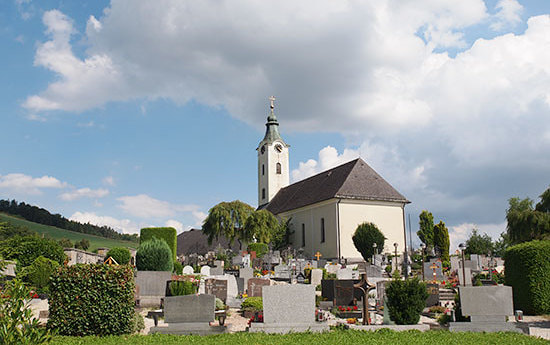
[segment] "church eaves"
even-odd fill
[[[280,190],[277,194],[265,208],[274,214],[278,214],[334,198],[363,200],[386,201],[405,203],[411,203],[405,197],[396,190],[365,162],[360,158],[354,160],[323,172],[288,186]]]

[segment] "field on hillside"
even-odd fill
[[[70,231],[51,226],[44,225],[32,222],[13,216],[2,213],[0,213],[0,222],[9,222],[14,225],[25,226],[31,230],[50,238],[57,240],[64,238],[70,239],[72,242],[79,241],[84,238],[89,240],[90,244],[89,251],[102,247],[110,248],[117,247],[126,247],[137,248],[137,243],[135,242],[123,241],[105,238],[93,235],[75,232]]]

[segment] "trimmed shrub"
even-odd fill
[[[263,301],[262,297],[248,297],[248,298],[244,300],[241,304],[241,308],[244,310],[258,311],[262,311],[263,309]]]
[[[139,271],[172,271],[173,267],[173,260],[171,251],[166,242],[163,240],[153,237],[152,239],[141,243],[136,252],[136,266]]]
[[[248,252],[256,251],[256,256],[259,258],[263,257],[269,250],[269,248],[267,244],[263,243],[250,243],[248,246]]]
[[[539,241],[537,240],[516,245],[508,248],[505,253],[505,284],[511,286],[513,289],[514,309],[522,310],[527,314],[533,314],[537,315],[550,313],[550,241]]]
[[[164,240],[167,244],[171,251],[172,255],[173,261],[176,261],[177,253],[177,232],[175,228],[169,227],[153,227],[149,228],[142,228],[140,232],[140,244],[152,239],[153,237]]]
[[[107,258],[112,257],[118,264],[123,265],[127,264],[129,263],[131,258],[131,254],[129,250],[126,248],[118,247],[117,247],[110,249],[107,253]]]
[[[0,254],[4,259],[11,260],[13,259],[18,261],[18,267],[23,267],[28,266],[31,264],[40,256],[53,260],[62,265],[66,257],[62,247],[56,242],[56,241],[35,236],[27,236],[23,237],[15,237],[0,243]]]
[[[52,274],[58,269],[60,265],[55,261],[49,259],[42,256],[39,256],[32,264],[28,266],[23,268],[20,274],[23,280],[29,283],[39,291],[42,292],[47,292]]]
[[[428,295],[425,283],[420,282],[418,278],[404,280],[396,279],[392,280],[386,290],[387,302],[387,306],[389,311],[390,319],[399,325],[417,324],[420,319],[420,315],[425,306],[426,299],[428,298]]]
[[[383,234],[374,223],[364,222],[357,227],[352,238],[355,248],[360,252],[362,256],[365,261],[370,261],[374,253],[373,243],[377,243],[377,251],[382,251],[384,248],[385,237]]]
[[[50,287],[49,306],[50,313],[47,327],[54,330],[61,335],[78,336],[97,335],[101,336],[110,335],[117,335],[131,333],[135,327],[134,296],[135,287],[133,271],[129,265],[114,266],[99,264],[79,264],[71,266],[65,266],[52,276]]]

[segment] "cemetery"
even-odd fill
[[[322,258],[320,251],[311,257],[291,248],[275,251],[267,245],[254,245],[236,253],[226,249],[207,253],[201,258],[190,256],[180,258],[175,255],[175,230],[166,228],[147,228],[135,256],[135,266],[130,263],[131,254],[119,250],[107,251],[100,262],[75,264],[60,255],[56,261],[39,256],[21,271],[15,267],[25,261],[17,258],[2,264],[3,294],[25,299],[33,315],[14,321],[12,328],[19,322],[33,322],[27,332],[41,343],[72,344],[75,339],[85,344],[116,342],[118,336],[129,337],[136,344],[176,343],[180,337],[195,337],[193,342],[208,343],[222,339],[241,339],[243,343],[261,342],[267,334],[277,334],[272,343],[289,341],[308,342],[298,334],[317,339],[358,339],[362,337],[382,338],[399,331],[403,340],[412,343],[433,339],[436,344],[454,339],[463,343],[483,342],[484,335],[510,344],[521,336],[522,341],[537,343],[539,337],[550,339],[550,326],[544,317],[531,321],[532,316],[550,312],[548,300],[540,298],[535,286],[526,283],[527,278],[541,284],[549,277],[535,268],[550,257],[549,241],[535,241],[509,247],[504,258],[474,254],[466,255],[466,243],[448,261],[422,246],[409,254],[372,252],[372,256],[358,262]],[[27,278],[25,284],[19,280],[20,272],[39,272],[49,275],[45,281]],[[9,304],[3,304],[0,314],[7,315]],[[56,249],[44,254],[56,259]],[[29,301],[28,288],[32,288]]]

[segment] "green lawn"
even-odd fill
[[[137,248],[137,243],[133,242],[116,240],[87,234],[70,231],[51,226],[44,225],[32,222],[16,217],[2,213],[0,213],[0,222],[4,222],[4,221],[12,223],[13,225],[24,226],[31,230],[50,238],[57,240],[64,238],[68,238],[73,242],[82,240],[84,238],[89,240],[90,244],[89,252],[90,251],[100,247],[105,247],[109,248],[118,247],[126,247]]]
[[[352,345],[367,344],[371,345],[378,344],[382,345],[405,344],[420,345],[418,344],[432,345],[439,344],[443,345],[490,344],[501,345],[514,344],[544,344],[548,345],[549,341],[514,333],[453,333],[446,331],[437,331],[421,332],[417,331],[397,332],[385,330],[374,332],[348,331],[336,331],[319,334],[307,333],[284,335],[270,335],[255,333],[242,333],[205,336],[186,336],[164,335],[96,337],[55,337],[50,344],[55,345],[109,345],[118,344],[151,345],[155,344],[164,345],[196,344],[215,345],[230,344],[249,345],[270,344],[274,345],[281,344],[313,344],[317,345],[332,344]]]

